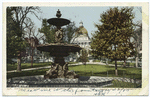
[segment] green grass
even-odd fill
[[[68,64],[75,64],[79,62],[77,62],[68,62]]]
[[[93,60],[93,62],[100,62],[100,60]]]
[[[134,88],[138,87],[138,84],[126,82],[119,81],[117,80],[113,80],[112,83],[114,85],[108,86],[106,88],[110,87],[117,88]]]
[[[107,75],[107,70],[108,72],[108,77],[116,77],[115,74],[115,67],[113,66],[99,65],[95,65],[89,64],[87,65],[83,65],[73,66],[69,66],[69,70],[73,70],[80,76],[101,76],[106,77]],[[124,77],[133,78],[140,79],[141,81],[142,72],[141,68],[126,68],[118,67],[118,77]],[[24,71],[21,72],[7,73],[7,78],[18,77],[25,76],[40,75],[44,75],[45,73],[48,69],[40,69],[40,70]],[[92,72],[93,70],[93,74]]]
[[[107,70],[108,72],[108,77],[116,77],[115,74],[115,67],[113,66],[99,65],[95,65],[90,64],[86,65],[72,66],[71,67],[70,65],[69,70],[73,70],[80,76],[105,76],[106,78],[107,74]],[[127,68],[118,67],[118,77],[125,77],[132,78],[141,79],[142,72],[141,68],[129,68],[125,67]],[[93,74],[92,72],[93,70]]]
[[[42,75],[46,74],[46,71],[50,69],[39,69],[37,70],[23,71],[19,72],[7,73],[7,79],[15,77],[30,76],[38,75]]]
[[[33,63],[33,67],[32,68],[39,67],[48,66],[52,64],[49,62],[45,62],[43,63]],[[17,63],[13,64],[7,64],[7,71],[16,70],[17,68]],[[31,68],[31,64],[32,63],[21,63],[21,69],[24,69]]]

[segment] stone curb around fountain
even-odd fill
[[[111,83],[113,80],[114,79],[110,79],[99,77],[95,77],[81,76],[77,79],[73,79],[61,78],[48,79],[44,79],[44,76],[43,75],[40,75],[36,76],[31,76],[19,77],[15,77],[7,80],[7,87],[23,87],[21,86],[26,87],[101,87],[109,85],[111,85]]]

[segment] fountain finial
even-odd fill
[[[61,13],[59,10],[59,8],[56,14],[57,17],[60,18],[62,14]]]

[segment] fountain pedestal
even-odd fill
[[[44,78],[72,78],[72,79],[80,77],[76,74],[77,73],[68,70],[68,63],[63,64],[65,65],[62,65],[55,63],[50,67],[52,68],[48,71],[46,73],[44,76]]]

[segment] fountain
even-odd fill
[[[70,54],[68,53],[75,52],[79,52],[82,48],[77,45],[71,44],[63,43],[62,38],[63,40],[63,33],[61,27],[62,26],[69,24],[71,22],[68,20],[63,18],[59,18],[61,17],[61,13],[58,8],[58,10],[56,14],[57,18],[52,18],[48,19],[48,23],[56,26],[57,28],[56,32],[55,33],[55,41],[54,43],[38,45],[37,48],[38,50],[46,52],[49,52],[52,57],[54,57],[54,62],[51,67],[47,72],[46,70],[46,75],[45,73],[44,78],[51,78],[49,79],[54,78],[78,78],[78,75],[73,72],[68,70],[68,63],[65,63],[64,58],[65,57],[66,57]]]

